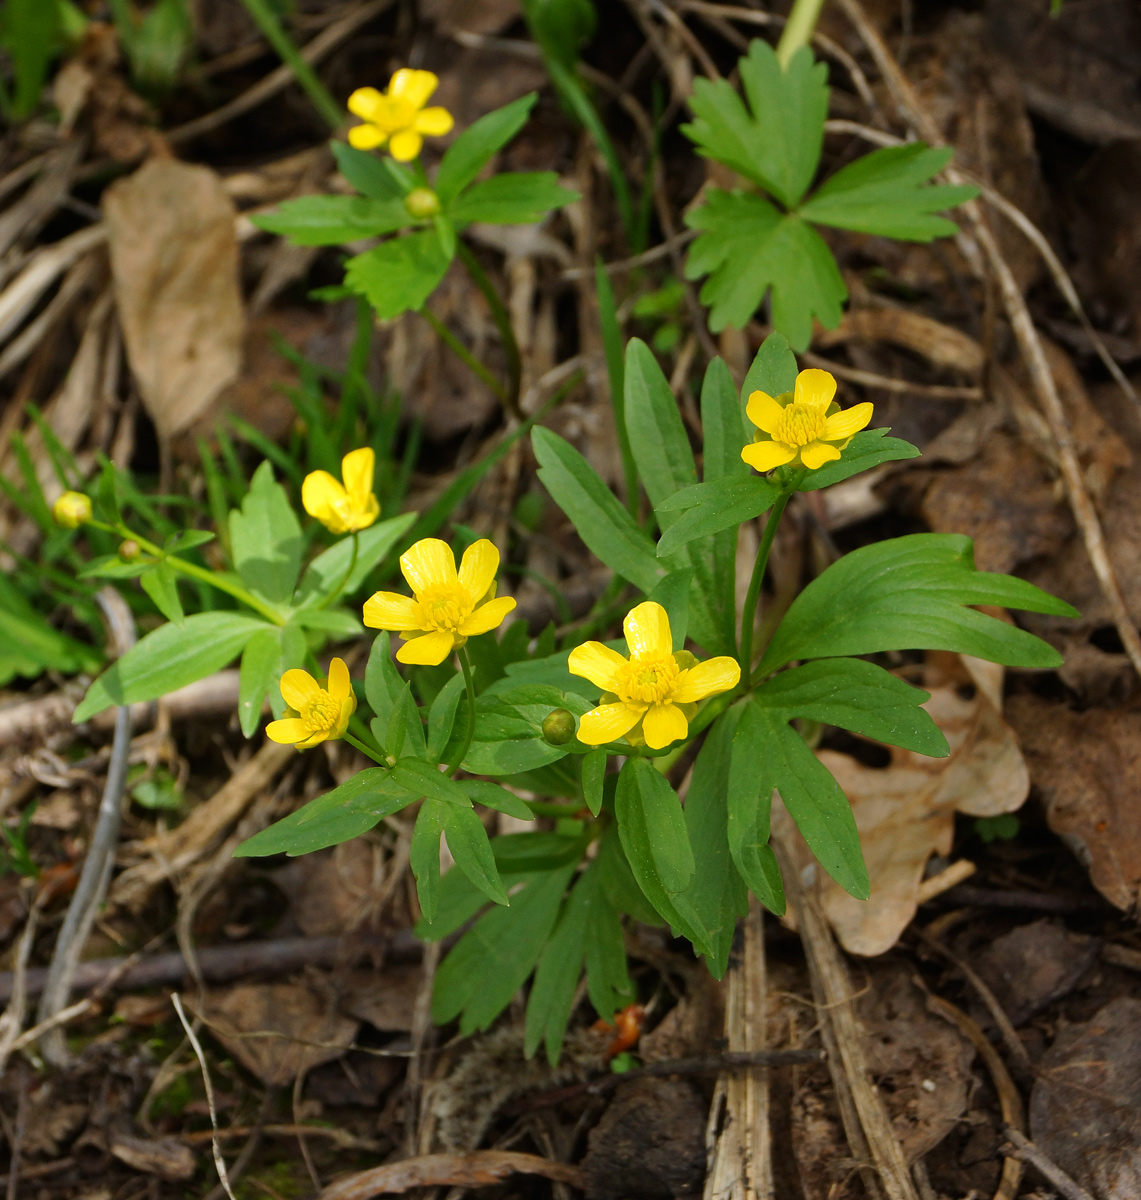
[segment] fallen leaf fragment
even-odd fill
[[[135,1170],[171,1181],[185,1181],[192,1177],[196,1168],[195,1156],[189,1147],[174,1139],[144,1139],[120,1133],[111,1140],[110,1153]]]
[[[319,1200],[365,1200],[381,1194],[403,1193],[414,1188],[443,1186],[476,1187],[496,1184],[513,1174],[536,1175],[583,1189],[582,1171],[576,1166],[553,1161],[532,1154],[492,1150],[485,1150],[462,1154],[435,1154],[407,1159],[350,1175],[326,1187],[320,1194]]]

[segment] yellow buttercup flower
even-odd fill
[[[415,543],[400,559],[401,570],[414,594],[414,599],[392,592],[377,592],[364,604],[364,624],[372,628],[400,632],[404,642],[396,656],[399,662],[409,664],[438,665],[470,637],[495,629],[517,604],[513,597],[495,598],[497,572],[501,555],[487,538],[475,542],[464,553],[458,573],[452,549],[440,539],[428,538]]]
[[[327,687],[323,689],[308,672],[294,668],[285,672],[280,681],[281,693],[287,704],[298,715],[273,721],[267,726],[266,733],[272,741],[282,744],[293,744],[299,749],[307,749],[324,741],[343,737],[356,704],[347,666],[341,658],[335,658],[331,661]]]
[[[867,426],[873,415],[873,404],[864,402],[842,411],[834,400],[837,383],[831,373],[818,369],[807,369],[798,374],[793,392],[775,398],[756,390],[747,398],[747,416],[759,428],[753,442],[742,449],[741,458],[759,472],[768,472],[784,464],[801,465],[813,470],[839,458],[853,436]]]
[[[624,631],[630,654],[629,660],[600,642],[592,641],[575,648],[569,656],[568,669],[604,689],[600,705],[580,718],[578,740],[590,745],[608,743],[626,735],[629,741],[660,749],[688,735],[688,724],[699,700],[735,688],[741,676],[738,662],[727,655],[700,662],[684,650],[675,653],[667,612],[661,605],[648,600],[632,609],[624,621]]]
[[[342,472],[343,484],[324,470],[315,471],[306,476],[302,486],[302,503],[307,513],[321,522],[333,533],[342,534],[362,530],[372,525],[379,515],[379,503],[373,491],[375,453],[367,447],[350,452],[342,460]]]
[[[361,150],[370,150],[388,144],[389,154],[400,163],[416,159],[421,150],[424,136],[443,136],[453,128],[454,120],[450,113],[442,107],[424,108],[425,104],[437,87],[439,80],[433,72],[403,68],[393,74],[386,94],[371,87],[360,88],[353,92],[347,103],[349,111],[366,123],[349,129],[347,136],[350,145]]]
[[[69,529],[74,529],[92,518],[92,502],[87,495],[72,491],[65,491],[58,497],[52,508],[53,517],[57,524]]]

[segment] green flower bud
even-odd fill
[[[575,738],[576,722],[572,713],[565,709],[559,708],[549,713],[542,723],[542,731],[545,739],[552,745],[559,746],[567,744]]]
[[[441,206],[438,197],[435,192],[428,188],[418,187],[410,191],[404,198],[405,207],[411,216],[417,219],[426,219],[436,216],[440,211]]]
[[[88,496],[72,491],[65,491],[55,502],[52,509],[53,516],[56,522],[65,528],[74,529],[92,518],[92,503]]]
[[[132,561],[138,558],[141,552],[139,545],[134,539],[126,539],[120,545],[118,551],[119,557],[125,561]]]

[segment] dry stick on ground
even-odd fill
[[[1109,603],[1120,638],[1136,672],[1141,676],[1141,637],[1133,623],[1108,552],[1102,527],[1083,477],[1067,417],[1030,311],[981,211],[977,201],[970,201],[962,207],[994,276],[1024,362],[1050,426],[1070,504],[1098,582]],[[928,114],[858,0],[838,0],[876,62],[901,115],[930,145],[944,144],[938,128]],[[966,182],[966,176],[950,167],[946,176],[954,183]]]
[[[481,1150],[465,1154],[436,1154],[406,1159],[351,1175],[328,1186],[320,1195],[319,1200],[367,1200],[380,1194],[405,1192],[418,1187],[445,1186],[480,1187],[499,1183],[513,1174],[531,1174],[566,1183],[582,1191],[584,1186],[580,1167],[541,1158],[536,1155],[498,1150]]]
[[[28,996],[28,964],[37,929],[41,903],[48,893],[42,889],[30,907],[27,920],[16,949],[15,962],[8,1006],[0,1019],[0,1076],[3,1076],[10,1055],[13,1051],[20,1036],[24,1021]]]
[[[440,958],[441,945],[438,940],[425,944],[421,980],[413,1011],[411,1035],[412,1052],[408,1065],[405,1086],[406,1097],[405,1152],[410,1156],[418,1150],[421,1138],[421,1094],[424,1071],[424,1049],[432,1029],[431,1016],[431,1002],[435,976]]]
[[[886,376],[839,364],[810,352],[805,352],[800,355],[801,360],[809,365],[823,369],[839,378],[865,386],[892,392],[910,394],[937,400],[980,402],[984,399],[983,389],[975,386],[955,386],[923,384]]]
[[[1016,1128],[1012,1126],[1006,1126],[1003,1132],[1014,1148],[1009,1157],[1014,1157],[1033,1166],[1040,1174],[1068,1200],[1093,1200],[1092,1195],[1075,1181]]]

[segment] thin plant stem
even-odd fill
[[[638,477],[626,423],[624,387],[625,377],[622,339],[613,290],[602,260],[596,260],[595,277],[600,323],[609,378],[612,407],[624,475],[627,509],[637,521],[639,502]]]
[[[288,65],[298,83],[306,93],[318,112],[334,131],[340,128],[344,119],[343,110],[317,76],[310,64],[306,61],[282,26],[267,0],[242,0],[243,5],[262,33],[284,63]]]
[[[795,0],[777,47],[776,56],[783,70],[786,70],[793,55],[803,46],[808,44],[811,38],[825,0]]]
[[[524,420],[519,403],[522,374],[521,356],[508,311],[493,284],[482,268],[473,252],[461,238],[457,240],[457,254],[475,285],[488,302],[493,320],[502,340],[507,361],[508,385],[501,397],[509,413],[519,420]]]
[[[507,392],[503,385],[485,365],[471,353],[451,331],[428,307],[421,309],[422,315],[439,337],[472,372],[493,391],[503,405],[507,405]]]
[[[802,476],[798,476],[794,482],[787,484],[771,509],[763,531],[743,609],[740,646],[741,690],[748,690],[751,682],[754,630],[757,608],[766,567],[779,522],[787,504]]]
[[[352,547],[350,561],[348,568],[335,589],[318,605],[318,609],[323,609],[329,606],[340,596],[352,575],[357,562],[359,550],[359,535],[357,530],[352,532]]]
[[[342,739],[357,749],[362,753],[382,767],[389,768],[390,764],[384,759],[379,756],[364,743],[346,730],[342,735]]]
[[[464,759],[470,748],[474,736],[475,722],[475,702],[476,698],[473,675],[469,657],[466,647],[462,647],[457,651],[465,682],[468,705],[466,716],[464,737],[460,750],[449,765],[448,773],[452,778],[457,774]]]

